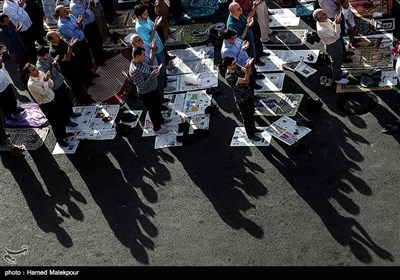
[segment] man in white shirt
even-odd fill
[[[69,136],[66,132],[66,128],[63,116],[62,109],[54,100],[55,95],[52,89],[54,85],[53,80],[50,79],[51,74],[49,70],[47,73],[40,71],[31,63],[27,63],[24,67],[24,71],[29,77],[28,84],[28,88],[30,92],[42,111],[46,116],[49,122],[52,127],[53,132],[59,145],[63,147],[68,147],[69,145],[65,140],[66,137]]]
[[[336,83],[342,84],[346,84],[350,81],[344,76],[344,74],[341,69],[341,65],[343,61],[343,54],[342,45],[340,39],[340,34],[341,30],[340,23],[341,19],[340,15],[336,15],[334,21],[329,20],[326,13],[323,9],[317,9],[313,12],[313,16],[317,23],[316,22],[318,36],[320,37],[325,46],[325,49],[331,60],[331,66],[333,77]]]

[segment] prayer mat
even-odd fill
[[[21,112],[17,115],[16,115],[14,120],[6,119],[6,125],[9,127],[43,127],[48,125],[48,121],[46,117],[42,111],[40,109],[38,104],[34,103],[24,103],[26,104],[22,104],[19,106],[25,110]]]
[[[27,150],[35,150],[42,146],[48,134],[50,127],[45,127],[43,128],[6,128],[5,130],[8,135],[10,135],[10,141],[5,145],[0,147],[0,151],[8,151],[12,148],[11,143],[15,145],[22,146]]]
[[[391,56],[391,49],[393,38],[392,34],[375,34],[377,35],[361,36],[354,37],[360,40],[360,41],[356,43],[360,46],[353,50],[354,54],[355,55],[351,56],[352,62],[342,64],[343,68],[349,69],[356,68],[385,68],[393,66],[393,62]],[[348,36],[343,39],[347,42],[349,41]]]
[[[200,24],[179,25],[175,26],[171,26],[171,28],[175,28],[177,29],[174,33],[170,34],[170,38],[176,40],[170,44],[165,44],[171,46],[171,45],[192,44],[198,44],[206,42],[209,38],[209,34],[208,34],[207,30],[213,23],[198,23]]]
[[[397,85],[397,74],[393,71],[382,71],[380,86],[369,87],[365,87],[361,86],[360,82],[360,78],[364,70],[362,69],[354,69],[349,71],[349,77],[348,75],[349,82],[347,85],[337,84],[336,93],[345,93],[364,92],[368,92],[383,91],[392,90],[393,86]]]
[[[376,34],[376,32],[373,19],[364,18],[354,17],[356,26],[356,31],[358,34],[367,35],[371,35]]]
[[[303,29],[297,29],[291,30],[283,29],[281,30],[273,30],[277,32],[269,36],[270,40],[266,43],[263,45],[268,46],[300,46],[304,44],[306,40],[306,35],[308,31],[309,30]]]
[[[130,62],[121,54],[120,54],[106,61],[107,65],[103,67],[101,66],[97,68],[97,73],[101,76],[93,80],[95,85],[89,87],[88,92],[97,103],[103,102],[109,99],[114,96],[124,96],[121,92],[125,90],[126,85],[129,83],[128,74]]]
[[[392,1],[380,0],[375,1],[357,0],[350,0],[349,2],[350,4],[355,17],[371,17],[375,13],[387,14],[391,14],[392,6]]]
[[[300,105],[302,99],[304,95],[302,94],[275,93],[266,93],[268,94],[257,95],[261,97],[261,99],[255,100],[256,115],[271,116],[295,116],[297,112]]]

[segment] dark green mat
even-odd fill
[[[171,28],[175,28],[178,30],[170,35],[171,38],[175,40],[175,42],[171,44],[166,44],[170,46],[173,45],[188,44],[188,45],[192,44],[196,44],[203,43],[209,39],[209,36],[207,30],[212,24],[213,23],[202,23],[198,24],[180,25],[175,26],[171,26]]]
[[[360,78],[364,70],[360,69],[354,69],[349,71],[349,77],[348,75],[349,82],[347,85],[337,84],[336,93],[347,93],[366,92],[385,91],[393,89],[394,86],[383,86],[369,87],[365,87],[361,86],[360,82]],[[387,71],[391,70],[393,69],[387,69]]]

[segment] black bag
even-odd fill
[[[378,86],[381,79],[382,70],[380,69],[367,69],[369,70],[364,70],[363,73],[360,78],[360,82],[361,86],[366,87],[373,87]]]

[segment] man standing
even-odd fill
[[[157,135],[169,133],[169,129],[165,127],[161,127],[161,125],[171,122],[171,118],[163,118],[160,107],[161,103],[157,89],[158,84],[157,79],[160,70],[158,66],[154,66],[150,67],[145,61],[145,49],[140,47],[135,49],[133,55],[133,59],[130,65],[129,72],[132,81],[136,86],[139,97],[149,113],[150,120],[152,121],[154,130]]]
[[[340,15],[336,15],[334,21],[329,20],[326,13],[323,9],[317,9],[313,12],[313,16],[317,23],[316,22],[318,36],[320,37],[325,46],[325,49],[331,60],[331,64],[332,74],[334,79],[336,83],[341,84],[346,84],[350,81],[344,76],[344,74],[341,69],[341,65],[343,61],[343,54],[342,45],[340,39],[340,35],[341,29],[340,25],[341,19]]]

